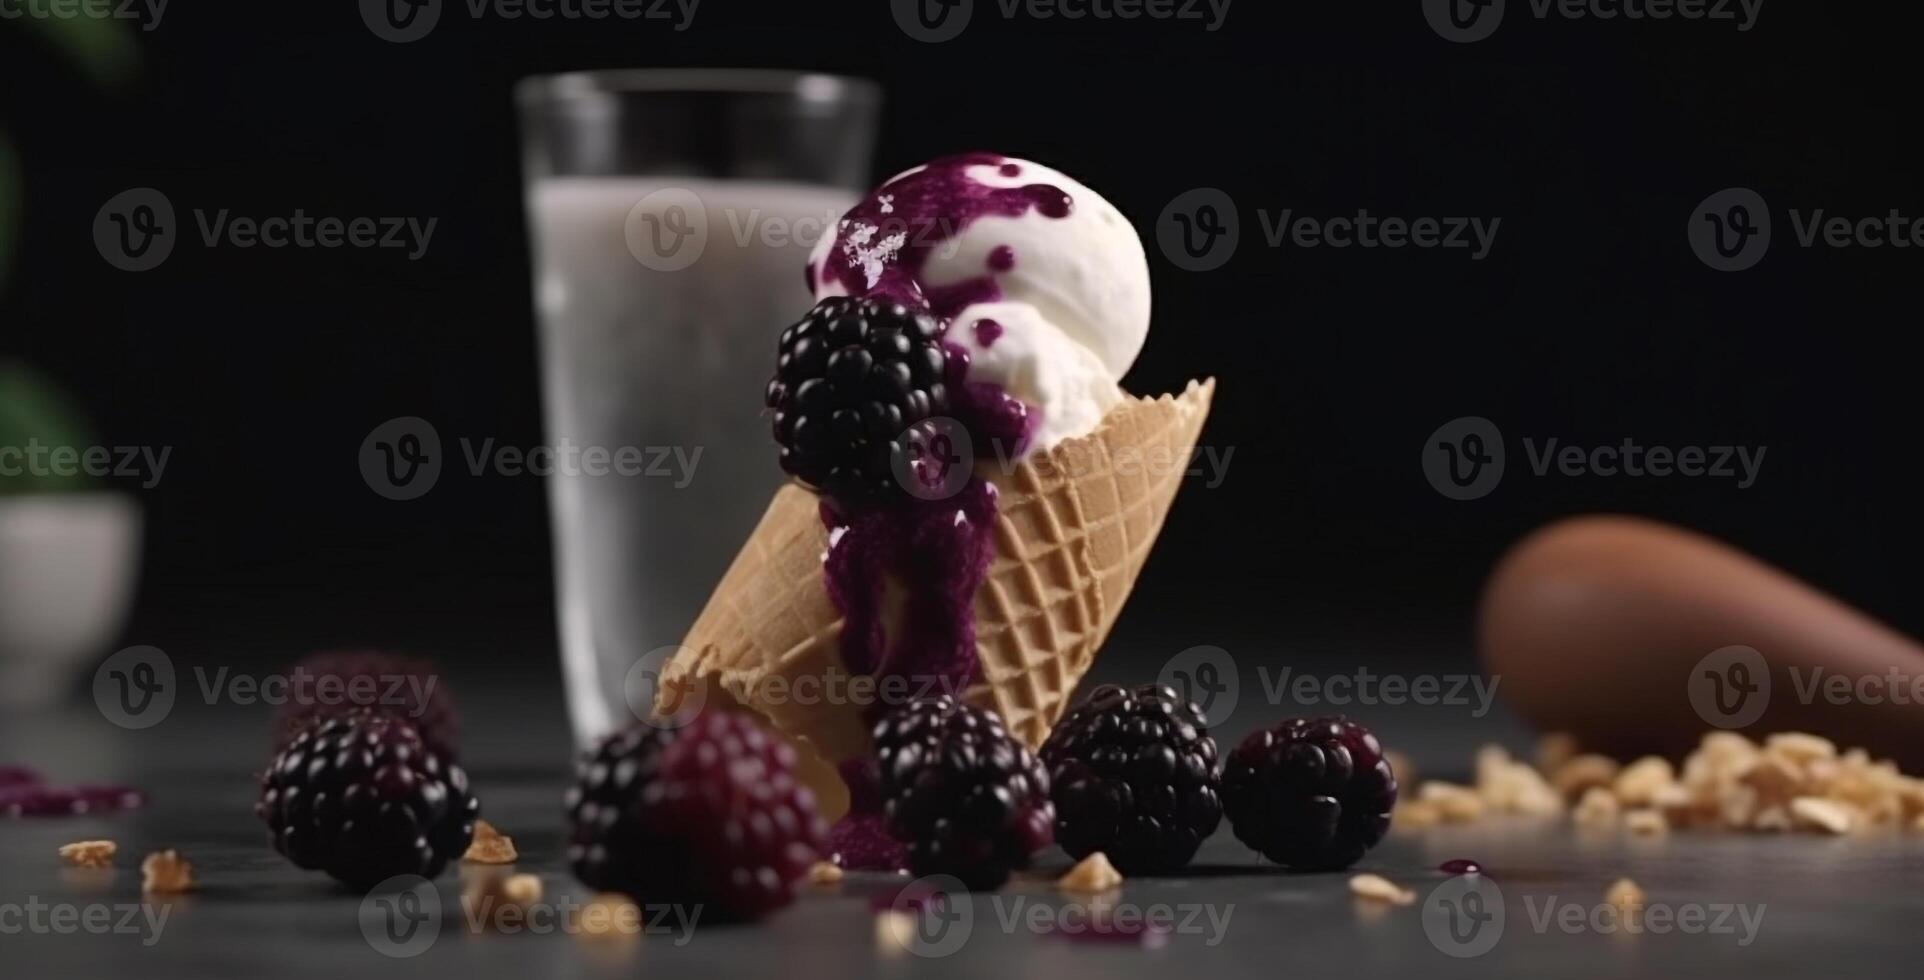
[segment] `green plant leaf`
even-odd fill
[[[19,464],[0,474],[0,496],[17,493],[58,492],[86,488],[92,481],[82,473],[58,474],[49,463],[48,456],[55,448],[82,451],[94,444],[87,421],[73,399],[37,371],[18,361],[0,361],[0,447],[19,448],[21,455]]]
[[[40,17],[27,19],[26,23],[36,29],[100,85],[111,86],[131,78],[136,72],[139,62],[139,50],[133,39],[131,26],[118,19],[101,17]]]

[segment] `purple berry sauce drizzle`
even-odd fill
[[[1446,861],[1440,865],[1438,870],[1453,875],[1474,874],[1479,875],[1483,874],[1483,866],[1475,860],[1464,858],[1459,858]]]
[[[823,569],[829,598],[844,618],[841,657],[852,672],[909,679],[908,689],[962,690],[977,677],[973,601],[993,558],[997,489],[973,473],[954,494],[914,494],[900,505],[846,510],[827,500],[820,511],[831,538]],[[1032,211],[1057,220],[1070,215],[1074,201],[1059,187],[1040,183],[998,188],[970,178],[970,167],[994,165],[1004,178],[1020,177],[1022,166],[996,154],[972,153],[940,159],[880,187],[843,216],[826,260],[805,270],[811,287],[834,284],[850,295],[886,300],[931,313],[947,330],[965,307],[1002,297],[994,274],[1013,269],[1017,256],[1007,244],[990,249],[982,274],[938,287],[925,286],[921,276],[930,257],[981,216],[1019,217]],[[950,413],[976,441],[975,452],[1017,458],[1027,450],[1039,420],[1029,406],[993,384],[968,380],[969,353],[957,344],[947,343]],[[879,775],[873,759],[856,759],[840,767],[851,794],[851,812],[832,830],[832,848],[841,864],[852,869],[891,870],[902,868],[905,849],[887,835],[880,808]],[[894,637],[885,626],[884,594],[891,578],[906,586]],[[1001,325],[985,319],[970,326],[984,348],[1001,335]],[[871,721],[890,705],[870,708]]]
[[[0,765],[0,817],[50,817],[75,816],[137,809],[146,803],[145,793],[127,787],[106,785],[87,785],[63,787],[45,785],[35,770]]]

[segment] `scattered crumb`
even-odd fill
[[[1646,756],[1623,768],[1618,774],[1613,784],[1613,789],[1620,803],[1632,807],[1642,807],[1654,805],[1660,794],[1676,782],[1675,770],[1669,761],[1657,756]]]
[[[584,906],[580,920],[580,934],[583,938],[593,940],[617,939],[638,936],[642,933],[641,913],[639,907],[625,896],[614,893],[604,893],[597,896]]]
[[[1603,755],[1587,754],[1573,757],[1554,770],[1545,770],[1555,774],[1551,777],[1552,786],[1567,800],[1579,800],[1592,788],[1612,786],[1620,771],[1620,766],[1615,760]]]
[[[484,929],[498,928],[506,924],[501,910],[511,908],[524,911],[542,901],[544,888],[540,878],[532,874],[515,874],[493,873],[476,877],[463,894],[462,902],[470,920]]]
[[[1386,902],[1400,906],[1406,906],[1414,903],[1416,899],[1416,892],[1401,887],[1381,876],[1373,874],[1360,874],[1351,878],[1349,884],[1351,893],[1356,897]]]
[[[518,853],[511,838],[501,834],[493,825],[484,820],[477,820],[472,841],[462,860],[468,863],[498,865],[512,864],[518,860]]]
[[[1632,914],[1641,911],[1647,900],[1646,892],[1631,879],[1621,878],[1611,885],[1605,895],[1605,903],[1621,910],[1627,914]]]
[[[1392,827],[1396,829],[1420,829],[1434,826],[1442,822],[1443,818],[1438,805],[1432,802],[1406,799],[1398,802],[1393,813]]]
[[[1586,792],[1573,811],[1573,819],[1578,826],[1585,829],[1614,829],[1618,824],[1621,808],[1617,798],[1609,789],[1602,787],[1593,787]]]
[[[1433,806],[1440,821],[1452,823],[1477,821],[1485,814],[1485,802],[1474,789],[1439,781],[1432,781],[1421,785],[1418,796],[1419,802]]]
[[[117,844],[110,840],[72,842],[59,848],[59,856],[71,867],[90,869],[99,869],[110,868],[117,851]]]
[[[1401,786],[1415,786],[1417,782],[1417,770],[1412,760],[1404,753],[1392,750],[1384,751],[1384,759],[1389,762],[1393,774]]]
[[[1834,759],[1837,755],[1837,749],[1834,743],[1819,736],[1805,733],[1788,732],[1770,735],[1765,741],[1765,752],[1783,757],[1795,763],[1806,764],[1820,760]]]
[[[1536,766],[1541,773],[1557,773],[1565,764],[1579,755],[1580,747],[1576,737],[1566,732],[1552,732],[1542,735],[1537,744],[1535,758]]]
[[[1090,854],[1078,863],[1056,882],[1058,888],[1067,891],[1087,893],[1100,893],[1116,888],[1123,882],[1124,878],[1115,868],[1103,852],[1097,851]]]
[[[829,861],[817,861],[808,869],[807,878],[811,883],[819,885],[827,885],[839,883],[844,879],[844,871],[841,866]]]
[[[1849,832],[1855,824],[1852,812],[1848,807],[1835,801],[1817,797],[1803,796],[1790,801],[1789,812],[1794,825],[1815,828],[1831,834],[1844,834]]]
[[[1537,771],[1527,764],[1515,760],[1501,746],[1487,745],[1476,754],[1476,791],[1491,812],[1543,816],[1559,814],[1564,811],[1564,800]]]
[[[1652,808],[1643,808],[1629,811],[1623,817],[1624,826],[1632,833],[1642,836],[1655,836],[1665,834],[1670,827],[1662,811]]]
[[[193,887],[193,866],[174,850],[165,850],[149,854],[143,861],[141,867],[143,878],[142,892],[149,894],[170,894],[187,892]]]

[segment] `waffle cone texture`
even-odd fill
[[[1190,383],[1182,395],[1124,399],[1089,436],[1067,440],[990,477],[1000,492],[992,563],[974,601],[979,669],[966,700],[999,713],[1014,735],[1039,748],[1118,619],[1181,484],[1214,396],[1214,379]],[[797,743],[820,782],[831,766],[869,751],[864,705],[874,702],[841,662],[841,618],[825,588],[822,563],[829,542],[815,495],[791,482],[781,488],[661,676],[655,710],[663,716],[689,707],[732,703],[755,711]]]

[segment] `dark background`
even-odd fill
[[[345,642],[386,645],[551,671],[554,641],[546,507],[539,480],[450,474],[422,501],[392,503],[363,484],[355,454],[372,426],[419,414],[442,431],[527,447],[542,437],[511,84],[524,75],[590,67],[780,66],[864,75],[888,89],[877,176],[953,150],[992,149],[1057,165],[1107,195],[1150,241],[1157,323],[1130,387],[1152,393],[1210,373],[1222,381],[1207,443],[1236,448],[1226,484],[1182,497],[1122,630],[1153,649],[1322,635],[1357,657],[1390,659],[1409,648],[1469,655],[1474,597],[1492,561],[1522,533],[1563,515],[1599,510],[1641,513],[1693,526],[1757,552],[1912,632],[1924,629],[1916,602],[1913,348],[1916,251],[1797,248],[1784,209],[1924,215],[1916,180],[1914,33],[1886,7],[1770,3],[1747,34],[1728,22],[1534,19],[1520,0],[1491,40],[1458,46],[1433,34],[1414,2],[1322,5],[1237,0],[1217,33],[1197,23],[1003,20],[986,0],[961,39],[931,46],[902,35],[882,2],[771,4],[705,0],[686,33],[659,22],[513,22],[447,13],[431,37],[405,46],[378,41],[343,2],[170,6],[158,31],[138,35],[139,75],[103,92],[22,31],[0,31],[0,104],[24,155],[28,190],[21,253],[0,307],[0,352],[36,363],[83,397],[106,444],[174,446],[165,481],[145,496],[149,543],[140,602],[125,641],[280,657]],[[137,185],[161,188],[185,211],[439,216],[430,252],[413,264],[388,251],[180,249],[156,272],[116,271],[94,251],[90,223],[106,198]],[[1354,213],[1501,216],[1494,252],[1265,248],[1256,209],[1327,217]],[[1581,443],[1768,446],[1759,481],[1530,477],[1520,437]],[[1683,229],[1696,202],[1728,185],[1756,188],[1773,207],[1777,239],[1761,265],[1745,273],[1714,273],[1689,251]],[[1487,415],[1510,440],[1510,475],[1491,497],[1454,503],[1430,489],[1418,462],[1426,435],[1458,415]],[[1176,269],[1154,247],[1154,221],[1171,198],[1199,185],[1225,189],[1241,207],[1244,241],[1229,265],[1203,274]],[[717,395],[753,411],[756,392]]]

